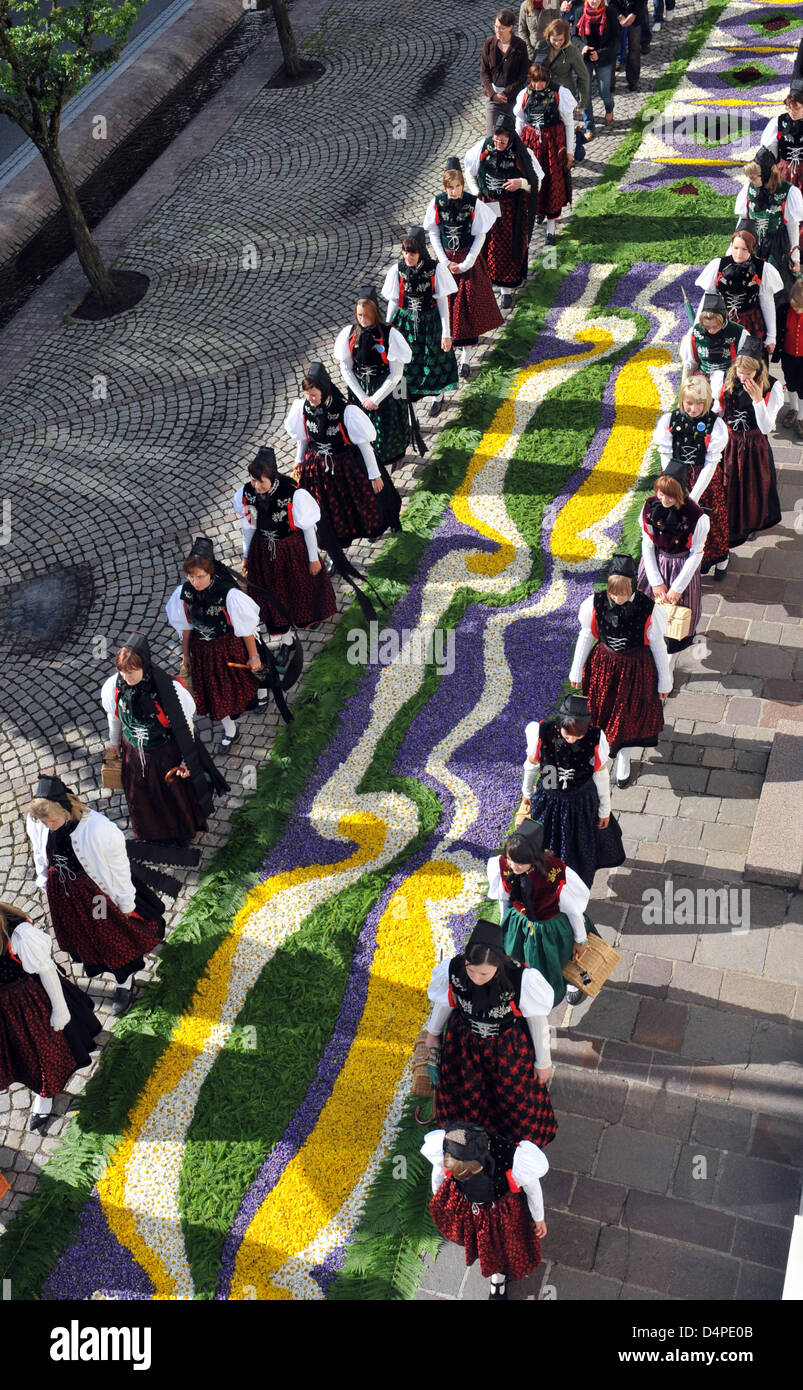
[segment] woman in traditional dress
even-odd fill
[[[690,499],[704,510],[710,521],[701,567],[702,575],[714,567],[716,580],[722,582],[727,571],[729,555],[729,524],[721,459],[728,440],[727,429],[713,409],[711,387],[705,376],[699,375],[686,381],[680,388],[677,408],[660,417],[653,436],[664,470],[672,460],[681,460],[686,466],[686,485]]]
[[[343,329],[335,342],[333,353],[349,390],[349,399],[370,415],[376,429],[374,452],[378,462],[391,468],[402,460],[410,444],[411,425],[415,420],[404,385],[404,367],[412,360],[412,350],[403,336],[382,318],[374,286],[365,286],[359,292],[354,313],[354,322]]]
[[[541,1264],[541,1241],[547,1234],[540,1180],[550,1167],[542,1150],[527,1140],[519,1141],[505,1139],[471,1123],[449,1121],[444,1129],[432,1130],[425,1137],[421,1152],[432,1165],[432,1198],[428,1207],[435,1225],[444,1238],[464,1248],[467,1267],[479,1260],[482,1276],[490,1280],[489,1300],[506,1300],[508,1281],[527,1277]]]
[[[116,670],[104,683],[100,699],[108,718],[109,737],[108,757],[122,759],[121,768],[123,788],[135,836],[146,841],[188,845],[198,831],[207,829],[207,821],[213,807],[213,793],[228,790],[228,784],[218,772],[194,730],[195,701],[183,684],[153,664],[149,643],[143,633],[133,633],[119,650],[115,660]]]
[[[376,539],[388,529],[400,530],[401,499],[384,465],[377,461],[372,445],[376,437],[375,425],[363,410],[348,403],[320,361],[311,363],[301,383],[303,395],[292,404],[284,423],[285,430],[297,441],[298,484],[307,490],[316,501],[326,522],[330,525],[340,546],[345,548],[358,538]]]
[[[542,1148],[554,1138],[557,1126],[546,1087],[552,1075],[548,1019],[554,1001],[552,988],[540,973],[508,958],[503,951],[501,926],[480,919],[476,925],[463,952],[436,965],[427,994],[434,1007],[427,1025],[430,1075],[436,1087],[436,1113],[440,1125],[456,1114],[467,1114],[498,1134],[522,1136]]]
[[[24,1084],[34,1095],[27,1128],[33,1132],[44,1127],[52,1110],[52,1099],[61,1092],[74,1071],[89,1065],[101,1026],[94,1016],[94,1004],[82,990],[60,975],[52,959],[50,939],[46,932],[35,927],[22,912],[8,904],[0,903],[0,1092],[15,1084]]]
[[[587,943],[588,931],[597,932],[586,912],[589,896],[589,888],[572,869],[544,848],[544,828],[540,823],[526,818],[506,841],[501,855],[489,858],[487,868],[490,896],[500,903],[503,948],[508,956],[540,972],[553,989],[555,1005],[565,997],[573,1005],[584,997],[581,990],[566,985],[562,968],[573,958],[580,959]]]
[[[551,853],[575,871],[588,887],[592,886],[598,862],[596,830],[607,828],[610,822],[609,746],[605,734],[599,726],[592,724],[587,700],[573,693],[562,700],[556,716],[528,723],[525,730],[527,751],[522,786],[522,811],[544,826],[544,844]],[[538,789],[533,792],[536,774],[539,778]]]
[[[243,547],[243,572],[248,580],[250,596],[258,606],[261,619],[270,635],[269,646],[285,649],[276,653],[278,674],[283,674],[294,640],[291,623],[297,628],[315,628],[337,611],[336,599],[329,576],[319,557],[316,527],[321,518],[320,508],[308,491],[297,486],[292,478],[278,471],[274,449],[263,446],[248,466],[248,480],[235,494],[233,504],[241,524]]]
[[[514,107],[517,130],[523,142],[543,169],[537,200],[537,213],[542,220],[546,217],[546,245],[555,244],[556,221],[562,210],[571,200],[570,172],[574,158],[574,135],[573,116],[576,99],[566,87],[554,87],[550,81],[550,70],[543,64],[535,64],[529,69],[528,86],[517,95]]]
[[[688,497],[686,462],[677,460],[670,462],[654,484],[654,496],[647,500],[642,511],[642,553],[638,574],[638,586],[641,592],[650,595],[659,603],[681,604],[691,610],[690,632],[682,639],[666,638],[670,667],[673,671],[676,653],[692,644],[700,618],[701,608],[700,567],[710,524],[709,518],[699,505]]]
[[[699,373],[710,381],[716,371],[726,372],[736,357],[739,343],[746,332],[741,325],[729,319],[725,302],[719,291],[708,291],[703,295],[698,319],[680,342],[680,356],[684,366],[684,380]]]
[[[465,155],[466,174],[475,181],[481,200],[498,211],[499,215],[488,232],[485,250],[492,285],[502,288],[501,308],[506,309],[512,306],[511,290],[526,281],[530,201],[535,195],[544,171],[529,149],[517,138],[515,116],[510,112],[497,115],[493,136],[477,142]]]
[[[747,218],[755,228],[757,257],[772,265],[781,277],[787,294],[800,271],[800,251],[799,247],[800,225],[803,220],[803,198],[799,189],[781,176],[774,153],[760,147],[754,159],[743,168],[748,181],[736,198],[735,209],[738,219]]]
[[[460,161],[454,157],[447,159],[443,180],[444,190],[429,203],[423,222],[435,257],[457,277],[457,291],[449,300],[452,344],[460,348],[460,376],[470,376],[467,348],[477,343],[480,336],[501,326],[503,319],[494,295],[483,250],[487,234],[499,214],[491,205],[466,192]]]
[[[173,591],[166,606],[167,619],[182,639],[184,664],[190,675],[197,713],[222,724],[219,748],[225,752],[240,738],[235,721],[252,704],[256,696],[256,684],[249,672],[258,673],[263,665],[255,644],[260,617],[258,605],[239,588],[235,578],[226,567],[216,561],[213,544],[209,538],[199,537],[193,541],[191,552],[184,562],[185,581]]]
[[[729,255],[715,258],[708,263],[695,282],[704,292],[717,291],[724,300],[729,318],[763,341],[765,349],[771,358],[776,344],[776,314],[775,295],[783,289],[783,281],[773,266],[759,259],[756,253],[756,238],[754,230],[747,220],[743,219],[732,236]]]
[[[761,139],[761,146],[776,156],[781,177],[787,180],[799,189],[803,189],[803,81],[796,78],[791,81],[789,92],[784,100],[784,110],[776,115],[771,117],[766,126]]]
[[[717,402],[727,427],[728,438],[723,457],[723,467],[728,516],[730,548],[734,548],[753,539],[758,532],[770,529],[779,524],[781,513],[773,454],[768,437],[783,402],[783,388],[779,380],[771,384],[767,369],[760,355],[760,343],[754,339],[746,341],[724,381]]]
[[[151,891],[133,883],[124,834],[109,820],[78,799],[58,777],[41,777],[26,818],[26,829],[32,846],[38,886],[46,893],[53,929],[60,948],[81,964],[88,978],[110,972],[117,982],[112,1011],[122,1013],[130,1004],[134,973],[144,969],[144,956],[153,951],[164,936],[165,927],[161,902]]]
[[[411,357],[404,370],[408,398],[411,402],[433,396],[428,415],[437,416],[442,408],[444,391],[457,389],[459,384],[457,363],[452,344],[448,296],[457,293],[457,285],[447,264],[432,259],[427,253],[425,229],[414,225],[401,242],[401,259],[388,270],[380,295],[387,301],[387,323],[392,323],[410,347]]]

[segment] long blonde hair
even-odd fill
[[[28,810],[29,816],[38,821],[43,821],[46,817],[56,814],[65,814],[65,808],[60,804],[47,798],[37,797],[31,802]],[[89,805],[69,791],[68,798],[71,810],[67,813],[68,817],[80,821],[90,809]]]
[[[737,368],[741,366],[743,370],[748,371],[755,379],[757,371],[761,370],[760,384],[764,393],[768,390],[770,383],[769,373],[766,364],[746,355],[738,354],[724,379],[724,391],[729,394],[733,392],[737,378]]]

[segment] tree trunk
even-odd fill
[[[66,216],[79,261],[94,292],[105,307],[114,310],[119,300],[118,292],[88,227],[72,178],[56,143],[49,145],[37,145],[52,179]]]
[[[302,72],[302,68],[296,43],[288,13],[286,0],[271,0],[273,12],[283,56],[285,70],[290,78],[298,78]]]

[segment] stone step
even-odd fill
[[[791,888],[803,888],[803,817],[800,806],[790,799],[798,795],[803,778],[803,724],[783,719],[776,728],[747,854],[745,873],[747,880]]]

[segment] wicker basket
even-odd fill
[[[675,641],[682,641],[688,636],[691,628],[691,610],[684,606],[673,604],[663,604],[662,608],[667,620],[667,637]]]
[[[579,962],[571,958],[563,968],[563,976],[567,983],[578,988],[589,997],[595,997],[621,958],[619,953],[602,938],[591,934]],[[591,978],[587,983],[583,976]]]
[[[121,790],[123,786],[122,777],[122,761],[121,757],[113,758],[107,754],[102,765],[101,776],[101,786],[106,789]]]
[[[427,1035],[426,1030],[422,1029],[416,1040],[413,1053],[413,1077],[411,1089],[411,1094],[420,1097],[432,1097],[433,1091],[427,1068],[429,1056],[429,1051],[426,1043]]]

